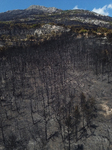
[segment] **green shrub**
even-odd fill
[[[88,33],[88,30],[86,29],[82,29],[78,32],[81,33]]]

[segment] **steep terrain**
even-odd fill
[[[49,8],[42,6],[37,5],[33,5],[29,7],[26,9],[22,10],[16,9],[18,10],[13,10],[2,13],[0,13],[0,20],[3,21],[12,20],[17,19],[24,18],[34,15],[39,15],[47,13],[54,13],[62,11],[59,9],[54,8],[56,7],[49,7]]]
[[[111,102],[112,98],[112,52],[111,25],[109,21],[112,18],[98,15],[92,12],[81,10],[75,10],[55,12],[51,13],[53,11],[58,11],[54,8],[47,8],[39,6],[31,6],[26,10],[38,9],[48,11],[50,11],[50,19],[55,21],[48,22],[46,15],[35,17],[35,22],[21,18],[23,20],[0,22],[0,40],[1,44],[0,51],[0,150],[78,150],[112,150],[112,106]],[[83,21],[83,17],[89,18],[87,17],[94,18],[102,21],[103,22],[108,22],[109,26],[105,24],[106,28],[101,27],[105,25],[100,24],[94,25],[94,23],[88,23],[88,19]],[[64,16],[68,17],[69,15],[76,19],[79,15],[81,19],[78,24],[77,20],[73,22],[62,17]],[[40,17],[40,21],[37,25],[36,23]],[[56,24],[57,15],[59,20]]]

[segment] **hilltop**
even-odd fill
[[[89,24],[100,25],[109,25],[107,26],[111,28],[112,17],[111,19],[111,17],[98,14],[97,13],[86,10],[77,9],[75,10],[64,10],[58,9],[54,7],[48,7],[36,5],[33,5],[25,9],[21,10],[20,9],[7,11],[7,12],[0,13],[0,21],[20,21],[24,22],[28,21],[27,23],[31,21],[32,23],[32,21],[36,23],[37,23],[37,21],[43,22],[43,21],[48,23],[53,21],[55,23],[65,23],[66,25],[69,24],[74,24],[75,26],[75,22],[87,23]],[[43,20],[44,18],[45,20],[45,21]]]
[[[47,7],[35,5],[33,5],[23,10],[15,10],[9,11],[2,13],[0,13],[0,43],[1,47],[8,45],[9,46],[24,45],[24,46],[28,44],[29,42],[30,41],[38,43],[47,39],[51,39],[51,37],[58,36],[67,31],[71,32],[80,36],[80,34],[85,34],[86,36],[91,35],[99,35],[111,37],[112,29],[112,18],[107,16],[105,16],[92,12],[85,10],[61,10],[54,7],[47,8]]]

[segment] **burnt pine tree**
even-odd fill
[[[85,118],[87,126],[88,127],[90,127],[92,124],[93,119],[97,117],[97,110],[96,103],[94,98],[90,98],[86,101],[85,108]]]
[[[73,119],[74,121],[75,132],[76,142],[78,141],[78,131],[79,125],[81,121],[81,116],[80,112],[79,107],[77,104],[74,109]]]
[[[83,129],[85,125],[85,110],[86,98],[85,94],[82,92],[80,96],[80,103],[81,107],[82,117]]]

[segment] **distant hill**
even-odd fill
[[[76,9],[78,10],[64,10],[58,9],[54,7],[48,7],[36,5],[32,5],[26,9],[20,10],[20,9],[8,11],[6,12],[0,13],[0,21],[12,21],[17,20],[21,21],[21,20],[25,22],[26,21],[33,21],[33,23],[37,21],[46,23],[45,22],[49,23],[51,21],[57,23],[55,22],[66,24],[70,24],[74,25],[78,23],[75,22],[79,22],[85,24],[92,24],[106,27],[111,28],[112,22],[112,17],[101,15],[94,12],[93,12],[86,10]]]
[[[27,8],[28,9],[20,10],[20,9],[8,11],[3,13],[0,13],[0,20],[3,21],[11,20],[23,18],[29,17],[31,15],[38,15],[46,13],[49,13],[60,12],[61,10],[54,7],[49,7],[49,8],[42,6],[37,5],[33,5]]]

